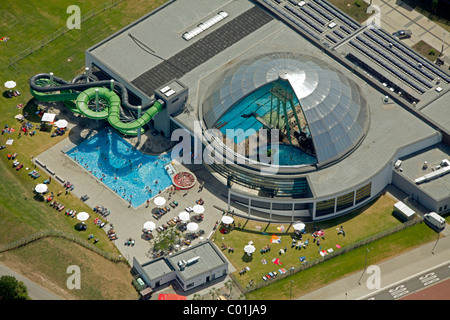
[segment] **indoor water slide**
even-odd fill
[[[86,79],[85,75],[80,75],[74,78],[71,82],[67,82],[62,79],[52,75],[44,73],[40,73],[32,77],[29,82],[31,94],[40,101],[62,101],[72,112],[82,114],[88,118],[102,120],[106,119],[115,129],[124,134],[131,135],[137,135],[139,131],[143,132],[142,127],[150,121],[157,113],[162,111],[164,104],[162,101],[153,100],[148,104],[141,107],[133,105],[128,102],[128,94],[127,90],[121,83],[114,81],[114,88],[121,92],[122,100],[114,90],[110,90],[112,85],[110,80],[83,82],[78,82]],[[122,107],[141,116],[126,122],[122,121],[123,116],[123,112]],[[102,101],[102,107],[98,110],[91,106],[92,102],[96,103],[96,101]]]

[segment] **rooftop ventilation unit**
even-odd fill
[[[228,13],[224,12],[225,11],[220,11],[218,14],[206,21],[202,23],[201,23],[196,27],[190,31],[187,32],[182,35],[183,38],[188,41],[202,32],[206,30],[214,25],[228,16]]]
[[[439,178],[449,173],[450,173],[450,169],[449,162],[447,159],[445,159],[441,161],[441,167],[438,169],[434,171],[416,179],[415,178],[415,183],[418,184],[425,182],[427,182],[434,179]]]
[[[190,259],[186,261],[184,260],[180,260],[178,263],[178,267],[179,265],[180,270],[184,270],[186,267],[191,265],[199,261],[200,257],[198,256],[195,257]]]

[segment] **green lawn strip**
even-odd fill
[[[292,285],[292,298],[296,298],[340,279],[353,273],[363,270],[365,262],[366,250],[369,249],[367,256],[367,265],[374,265],[426,243],[436,239],[436,233],[432,230],[424,223],[420,223],[386,237],[330,259],[317,265],[270,284],[247,294],[246,298],[252,300],[278,300],[290,298],[290,292],[291,280],[295,282]]]
[[[292,267],[297,267],[301,264],[299,258],[303,256],[310,261],[321,257],[319,249],[325,250],[332,249],[338,251],[337,245],[343,248],[361,241],[389,229],[401,226],[401,222],[392,215],[394,201],[389,195],[383,195],[360,209],[348,215],[329,220],[324,222],[312,224],[306,224],[306,233],[303,237],[303,241],[309,239],[309,247],[300,249],[291,248],[293,229],[289,229],[289,224],[270,224],[247,220],[240,218],[235,218],[236,226],[240,224],[241,228],[236,228],[227,234],[220,233],[220,226],[215,233],[213,238],[217,246],[221,248],[223,243],[226,247],[233,247],[235,251],[223,250],[224,253],[236,269],[235,276],[244,289],[252,278],[256,283],[263,281],[261,277],[272,271],[278,272],[281,267],[288,270]],[[314,231],[314,224],[318,230],[324,229],[325,239],[319,238],[321,242],[319,247],[310,234]],[[256,249],[255,253],[250,258],[243,250],[244,246],[251,240]],[[280,244],[271,243],[271,237],[274,233],[282,239]],[[263,253],[259,251],[269,244],[271,248],[270,252]],[[248,266],[251,270],[239,276],[239,271]],[[347,236],[338,234],[338,229],[343,226]],[[276,265],[271,261],[278,257],[283,265]],[[286,248],[286,253],[280,255],[278,250]],[[282,225],[285,229],[284,233],[279,230]],[[263,258],[267,263],[263,263]]]

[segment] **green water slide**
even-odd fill
[[[104,87],[97,88],[93,87],[85,90],[78,95],[76,99],[76,106],[80,113],[91,119],[107,119],[108,121],[115,129],[124,134],[131,135],[137,135],[139,130],[143,130],[142,127],[146,124],[159,112],[163,109],[163,105],[157,101],[136,120],[128,122],[122,122],[120,115],[121,98],[113,91]],[[103,109],[98,111],[88,105],[92,101],[96,101],[97,97],[97,91],[98,93],[98,101],[102,100]]]
[[[142,107],[131,105],[128,101],[127,89],[123,85],[118,82],[114,82],[113,87],[121,93],[122,99],[112,89],[112,85],[110,80],[83,82],[78,81],[85,79],[85,76],[77,76],[71,82],[67,82],[51,74],[40,73],[29,79],[30,89],[33,96],[38,100],[47,102],[56,101],[62,101],[68,109],[75,113],[79,113],[91,119],[102,120],[107,119],[110,124],[117,130],[123,134],[130,135],[137,135],[144,132],[143,128],[157,113],[161,112],[164,106],[164,102],[154,100]],[[122,108],[129,110],[137,114],[137,119],[123,120],[121,116]]]

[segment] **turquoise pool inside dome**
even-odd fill
[[[221,132],[236,143],[240,143],[246,139],[250,131],[244,132],[252,128],[256,132],[263,128],[263,124],[254,117],[249,117],[245,118],[241,115],[255,113],[259,116],[262,117],[269,113],[271,108],[271,96],[270,89],[273,84],[267,84],[247,96],[229,109],[219,119],[216,124]],[[297,147],[284,144],[280,144],[276,147],[279,152],[278,157],[279,165],[308,165],[318,162],[315,157],[304,152]],[[293,101],[296,106],[299,103],[294,94]],[[242,131],[233,131],[237,129],[242,129]]]
[[[171,161],[170,154],[156,156],[144,154],[134,148],[125,140],[110,128],[106,128],[84,141],[79,145],[66,152],[67,155],[126,201],[131,203],[132,207],[137,207],[167,188],[172,185],[172,180],[164,167],[164,165]],[[98,204],[106,206],[108,204]]]

